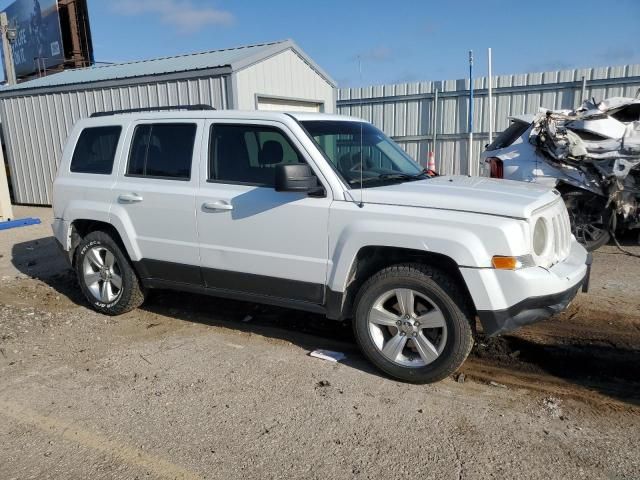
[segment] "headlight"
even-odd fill
[[[548,242],[548,233],[547,222],[542,217],[537,220],[534,228],[533,239],[533,250],[536,256],[542,256],[545,252],[547,248]]]

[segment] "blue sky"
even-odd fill
[[[467,75],[467,50],[474,49],[478,76],[486,73],[486,47],[493,48],[495,74],[551,70],[578,67],[640,63],[640,0],[508,1],[489,0],[475,1],[430,1],[328,0],[304,1],[270,0],[264,1],[186,0],[88,0],[96,61],[126,61],[292,38],[342,86],[463,78]],[[362,57],[362,79],[358,70],[358,56]],[[12,1],[0,0],[0,8],[4,9]]]

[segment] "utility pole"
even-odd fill
[[[493,85],[492,70],[492,49],[488,47],[488,124],[488,131],[489,135],[488,142],[490,145],[493,141],[493,98],[492,89]]]
[[[12,43],[16,37],[16,30],[9,27],[9,25],[7,16],[5,12],[0,12],[0,33],[2,37],[2,43],[5,66],[6,80],[8,85],[15,85],[17,82],[13,54]]]
[[[5,62],[5,68],[7,84],[12,85],[16,84],[16,76],[11,42],[16,38],[16,30],[9,28],[7,16],[5,12],[0,12],[0,33],[2,37],[2,43]],[[0,221],[12,220],[13,216],[8,187],[4,156],[0,145]]]
[[[438,120],[439,122],[438,113],[438,102],[439,92],[437,88],[434,93],[433,104],[433,118],[432,123],[433,127],[432,150],[434,154],[435,159],[435,153],[437,150]]]
[[[469,155],[468,158],[468,174],[471,174],[472,170],[473,154],[473,127],[474,105],[473,71],[473,52],[471,49],[469,52],[469,78],[470,86],[469,105],[468,128],[469,139],[468,150]]]
[[[3,152],[0,146],[0,222],[7,221],[13,219],[13,215],[9,192],[8,185],[5,168],[5,164]]]

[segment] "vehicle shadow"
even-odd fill
[[[320,315],[270,306],[175,291],[153,290],[141,309],[145,311],[190,322],[242,331],[292,343],[308,351],[320,348],[344,352],[348,357],[340,363],[372,375],[388,378],[372,366],[358,350],[350,323],[327,320]],[[636,350],[609,345],[575,341],[551,344],[523,339],[516,335],[493,338],[479,337],[472,354],[474,358],[502,368],[516,378],[519,372],[545,373],[554,377],[634,405],[640,405],[640,345]],[[58,251],[53,237],[48,237],[13,245],[11,263],[22,273],[43,282],[78,305],[89,308],[78,286],[75,275]]]
[[[204,325],[226,328],[292,343],[305,350],[325,349],[344,353],[347,358],[340,363],[372,375],[385,377],[361,355],[354,338],[350,323],[329,320],[321,315],[278,307],[188,293],[164,290],[154,290],[141,308],[146,311],[159,315],[167,316]]]
[[[325,349],[343,352],[348,357],[340,363],[373,375],[384,376],[359,354],[350,324],[328,320],[320,315],[276,307],[183,292],[164,290],[150,290],[146,303],[140,308],[145,311],[186,321],[238,330],[293,343],[306,350]],[[18,271],[31,278],[41,281],[77,305],[89,308],[88,304],[78,286],[76,276],[60,253],[53,237],[47,237],[15,244],[12,248],[11,262]]]
[[[50,286],[60,294],[65,296],[78,305],[86,305],[85,299],[77,286],[77,282],[74,274],[58,249],[55,240],[52,236],[14,244],[11,251],[11,263],[19,272],[29,277],[43,282]]]

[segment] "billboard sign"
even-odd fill
[[[57,0],[17,0],[5,10],[10,28],[16,28],[16,38],[12,45],[16,75],[18,77],[28,76],[41,71],[64,64],[65,60]]]

